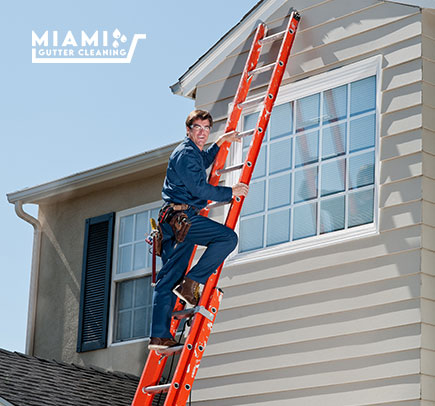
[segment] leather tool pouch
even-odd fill
[[[159,217],[159,223],[168,223],[171,227],[173,231],[175,239],[178,243],[183,242],[188,231],[191,225],[190,221],[187,215],[183,211],[179,210],[174,210],[174,208],[170,206],[165,206],[160,210]]]
[[[183,242],[191,226],[190,221],[188,217],[185,213],[181,211],[176,211],[170,220],[169,223],[173,231],[175,238],[176,242]]]

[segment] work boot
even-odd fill
[[[175,346],[179,344],[177,341],[172,338],[167,338],[151,337],[150,340],[148,347],[149,350],[162,350]]]
[[[199,283],[187,277],[185,277],[180,284],[173,289],[173,293],[186,303],[192,306],[196,306],[199,301]]]

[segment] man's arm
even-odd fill
[[[202,200],[225,201],[231,200],[233,194],[231,187],[217,186],[210,185],[206,180],[199,157],[188,154],[184,154],[177,162],[177,172],[185,185],[192,195]]]
[[[208,168],[213,162],[221,146],[225,142],[233,143],[234,141],[239,142],[242,140],[236,136],[240,133],[236,131],[231,132],[220,136],[218,140],[213,144],[205,151],[203,153],[203,158],[205,167]]]

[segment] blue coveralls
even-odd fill
[[[235,232],[227,226],[200,215],[199,210],[206,206],[207,200],[220,201],[230,201],[232,197],[232,188],[208,185],[206,170],[213,162],[219,149],[215,143],[206,151],[201,151],[191,139],[187,138],[174,150],[170,157],[162,192],[163,201],[179,204],[187,204],[191,207],[185,212],[190,220],[191,226],[183,242],[176,244],[172,230],[168,223],[161,224],[163,234],[162,249],[162,259],[163,265],[158,274],[153,296],[153,312],[151,330],[151,337],[171,338],[170,327],[172,312],[176,301],[176,297],[172,290],[183,277],[189,262],[194,246],[199,245],[208,247],[197,263],[188,273],[189,278],[203,284],[233,250],[237,244],[238,238]]]

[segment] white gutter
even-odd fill
[[[20,200],[15,202],[15,210],[18,216],[33,226],[34,230],[32,256],[31,271],[29,295],[27,324],[26,337],[26,346],[25,351],[27,355],[34,355],[34,339],[36,319],[36,308],[39,278],[41,243],[41,225],[39,221],[24,211],[22,205],[22,201]]]

